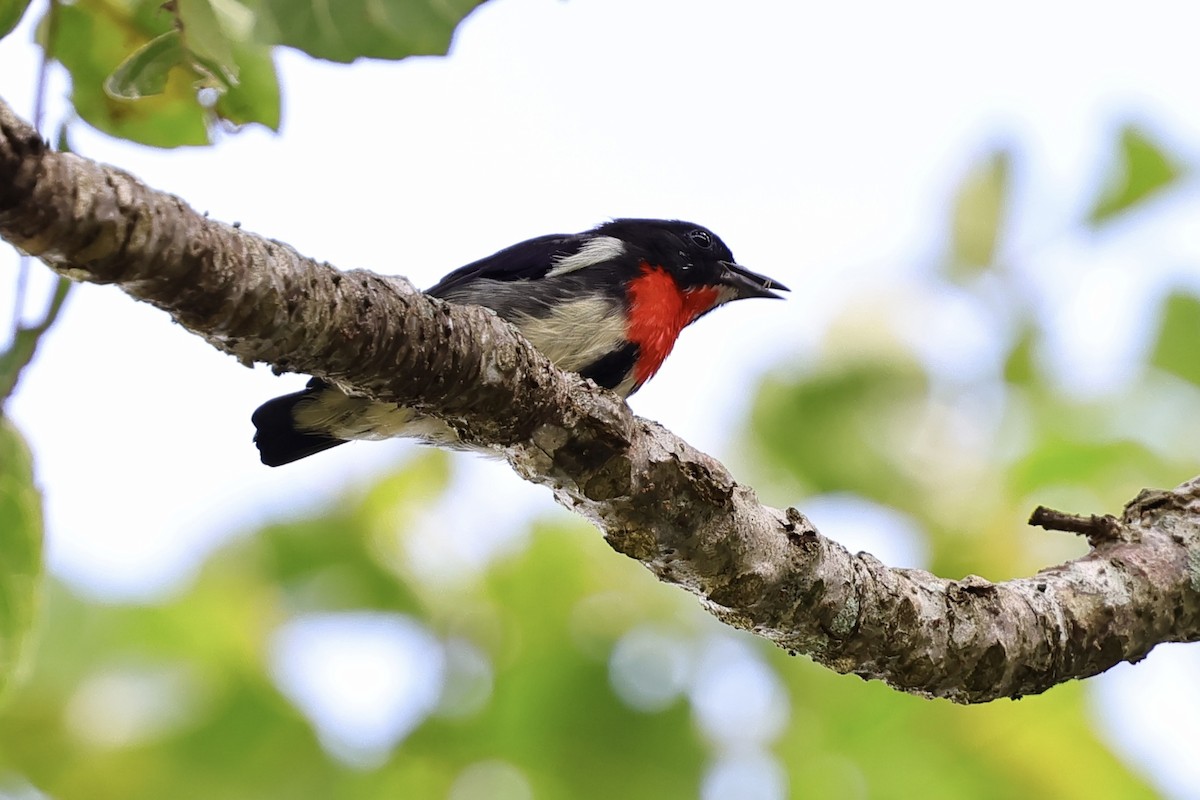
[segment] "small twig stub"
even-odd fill
[[[1028,524],[1050,530],[1055,530],[1073,533],[1085,536],[1093,546],[1102,541],[1111,541],[1120,539],[1121,523],[1112,515],[1078,515],[1059,511],[1039,505],[1033,512]]]

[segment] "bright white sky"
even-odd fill
[[[453,268],[530,235],[585,229],[615,215],[689,218],[717,230],[744,264],[795,289],[787,303],[735,303],[688,331],[662,373],[632,402],[636,412],[662,421],[695,445],[737,463],[731,435],[759,373],[772,364],[806,359],[830,314],[859,288],[904,279],[936,256],[948,196],[967,165],[992,146],[1013,141],[1020,147],[1016,247],[1045,244],[1046,285],[1068,287],[1084,270],[1103,270],[1096,291],[1065,306],[1057,358],[1094,386],[1115,379],[1128,352],[1128,326],[1110,325],[1111,346],[1085,348],[1079,330],[1158,275],[1200,262],[1200,235],[1125,225],[1117,242],[1062,236],[1093,195],[1114,129],[1133,118],[1195,164],[1200,153],[1200,104],[1196,100],[1198,10],[1187,2],[821,3],[775,0],[734,3],[678,0],[492,0],[461,27],[451,58],[335,67],[284,52],[279,59],[285,95],[283,136],[250,129],[209,149],[157,152],[112,141],[79,127],[72,139],[79,152],[120,166],[217,217],[282,240],[338,266],[404,274],[425,287]],[[151,596],[170,591],[223,536],[284,513],[299,513],[406,456],[408,443],[355,444],[277,471],[259,465],[248,414],[261,401],[303,382],[245,369],[113,288],[78,287],[11,408],[32,444],[48,506],[50,564],[81,590],[108,597]],[[1160,649],[1145,663],[1097,681],[1099,716],[1126,751],[1173,746],[1146,768],[1176,797],[1200,794],[1200,767],[1187,751],[1200,737],[1200,696],[1160,703],[1145,687],[1194,685],[1200,664],[1195,648]],[[488,491],[489,503],[455,503],[455,531],[516,530],[529,509],[549,510],[552,501],[496,465],[461,458],[460,492]],[[29,24],[0,44],[0,95],[28,114],[37,63]],[[478,556],[476,542],[430,558],[448,569]],[[853,542],[829,527],[833,537],[902,560],[876,536]],[[51,120],[61,118],[65,79],[52,81]],[[0,324],[11,308],[12,280],[0,280]],[[971,347],[945,340],[951,361],[970,362]],[[514,499],[497,526],[496,485]],[[1194,216],[1194,199],[1172,211]],[[0,253],[0,276],[16,261]]]

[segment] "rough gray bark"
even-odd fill
[[[1094,675],[1123,660],[1138,661],[1158,642],[1200,639],[1200,478],[1167,492],[1143,492],[1120,517],[1072,518],[1045,511],[1035,522],[1086,533],[1094,549],[1085,557],[1026,578],[995,584],[973,576],[953,582],[916,570],[893,569],[823,538],[799,511],[764,507],[718,463],[652,422],[635,417],[618,397],[556,369],[505,323],[483,309],[448,305],[418,293],[407,282],[362,271],[342,272],[302,256],[285,245],[203,217],[173,196],[154,191],[120,170],[51,150],[0,100],[0,236],[75,280],[117,284],[131,296],[164,309],[188,329],[240,360],[335,379],[378,399],[418,407],[451,423],[466,441],[497,449],[523,478],[550,487],[559,503],[595,522],[613,548],[642,562],[662,580],[693,592],[713,615],[839,671],[884,680],[900,690],[967,703],[1037,693],[1066,680]]]

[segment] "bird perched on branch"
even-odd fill
[[[722,304],[745,298],[780,298],[773,290],[787,291],[787,286],[738,266],[726,244],[708,229],[688,222],[645,219],[618,219],[577,235],[545,235],[515,245],[450,273],[427,293],[453,303],[483,305],[516,326],[525,337],[561,369],[576,372],[626,399],[658,371],[683,328]],[[445,424],[404,407],[348,395],[329,382],[314,377],[305,390],[272,399],[258,408],[252,417],[262,461],[271,467],[286,464],[351,440],[411,436],[444,443],[453,442],[453,434]]]

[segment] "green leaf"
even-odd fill
[[[972,168],[959,188],[953,205],[949,269],[951,277],[964,278],[993,263],[1009,197],[1011,156],[1008,151],[998,150]]]
[[[207,0],[177,0],[177,7],[182,26],[183,45],[195,60],[220,81],[221,88],[238,85],[239,71],[232,45],[221,24],[212,4]]]
[[[315,57],[347,63],[360,58],[400,59],[414,55],[440,55],[447,52],[454,30],[461,20],[484,0],[340,0],[336,3],[319,0],[258,0],[260,38],[299,49]]]
[[[1166,298],[1161,316],[1161,324],[1150,361],[1151,365],[1200,386],[1200,296],[1175,293]]]
[[[1004,379],[1008,384],[1026,386],[1034,384],[1040,377],[1036,362],[1035,354],[1038,342],[1038,333],[1029,323],[1022,325],[1005,361],[1004,368]]]
[[[0,39],[8,35],[19,23],[32,0],[0,0]]]
[[[0,683],[0,693],[10,687],[27,655],[42,574],[42,550],[43,528],[41,496],[34,484],[32,457],[21,436],[6,418],[0,416]]]
[[[281,119],[281,99],[277,73],[270,48],[265,46],[252,43],[233,43],[239,70],[239,80],[237,86],[230,86],[217,100],[214,110],[220,118],[235,125],[258,123],[278,132]]]
[[[57,21],[49,32],[44,25],[40,37],[50,53],[60,60],[72,75],[72,99],[76,110],[83,119],[98,129],[117,137],[159,147],[208,144],[207,113],[197,101],[192,76],[187,69],[169,70],[163,92],[134,101],[115,99],[104,90],[105,82],[131,53],[172,29],[173,18],[164,12],[97,0],[77,0],[72,5],[59,5]]]
[[[1095,227],[1132,208],[1177,180],[1185,171],[1181,165],[1143,132],[1131,125],[1127,125],[1121,131],[1117,150],[1104,187],[1087,218],[1089,224]]]
[[[104,89],[112,97],[119,100],[136,100],[146,96],[162,94],[166,89],[168,77],[171,70],[183,64],[184,52],[179,33],[173,30],[152,39],[133,53],[121,63],[105,81]]]

